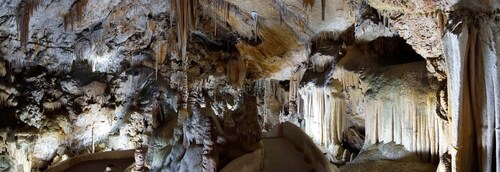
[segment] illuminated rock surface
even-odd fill
[[[45,170],[69,158],[100,152],[145,148],[135,156],[137,171],[253,171],[290,168],[299,171],[317,170],[370,171],[500,171],[500,72],[499,68],[500,34],[500,0],[104,0],[0,0],[0,171],[24,172]],[[269,140],[269,132],[278,132],[272,128],[291,125],[300,126],[301,132],[274,134],[290,139],[280,148],[281,137]],[[288,158],[283,151],[296,149],[298,153]],[[316,159],[296,158],[302,153]],[[279,163],[296,164],[285,167]]]

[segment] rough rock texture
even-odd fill
[[[436,171],[436,166],[431,164],[422,162],[420,159],[410,152],[404,149],[403,145],[398,145],[394,143],[379,143],[371,146],[360,153],[353,161],[348,163],[344,166],[340,167],[340,171],[353,171],[357,172],[366,171],[419,171],[423,172],[432,171]]]
[[[301,127],[337,166],[356,160],[356,154],[370,149],[379,142],[393,142],[403,145],[408,154],[415,154],[423,161],[440,164],[438,170],[466,171],[496,171],[500,170],[499,112],[498,67],[500,2],[496,0],[309,0],[197,0],[193,1],[167,0],[1,0],[0,5],[0,126],[1,145],[0,169],[11,171],[42,171],[65,157],[96,152],[137,148],[141,141],[147,148],[144,167],[153,171],[213,171],[222,169],[235,158],[256,151],[263,131],[267,131],[277,124],[288,121]],[[381,149],[400,149],[389,146]]]

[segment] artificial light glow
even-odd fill
[[[114,57],[116,57],[117,53],[116,49],[115,51],[106,52],[101,55],[99,55],[94,51],[91,52],[91,54],[88,59],[91,62],[92,66],[92,72],[97,72],[95,71],[101,72],[105,72],[109,70],[113,70],[115,68],[112,66],[116,66],[117,61],[113,60]]]

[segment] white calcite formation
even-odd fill
[[[65,0],[61,1],[39,0],[0,0],[0,171],[43,171],[66,159],[80,155],[109,151],[137,149],[136,171],[268,171],[279,167],[265,165],[267,149],[263,145],[263,132],[278,132],[272,129],[283,124],[299,126],[308,136],[300,132],[300,137],[284,132],[295,148],[309,156],[302,161],[319,169],[347,171],[392,170],[401,171],[500,171],[500,72],[498,65],[500,46],[500,0],[494,0],[242,0]]]

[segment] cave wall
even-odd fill
[[[0,3],[0,78],[1,150],[6,155],[2,162],[5,168],[15,171],[42,169],[68,157],[95,152],[136,148],[142,142],[148,149],[146,167],[157,170],[219,169],[237,157],[257,150],[261,132],[269,130],[278,123],[289,121],[303,128],[324,151],[333,163],[341,165],[352,160],[358,153],[382,142],[394,142],[421,159],[439,165],[438,170],[467,171],[497,171],[500,158],[499,125],[500,100],[498,58],[499,45],[498,0],[435,0],[389,1],[385,0],[351,1],[334,0],[312,3],[299,0],[246,1],[242,0],[220,1],[201,0],[195,22],[188,35],[186,58],[180,58],[177,45],[180,19],[175,17],[171,1],[157,0],[106,0],[36,1],[38,6],[30,6],[31,0],[5,0]],[[403,53],[409,47],[422,59],[416,61]],[[400,38],[399,42],[390,40],[394,37]]]

